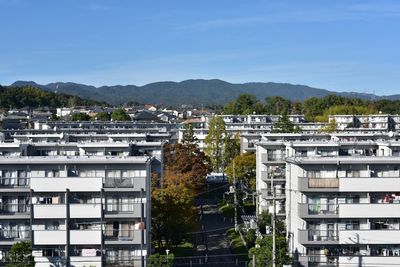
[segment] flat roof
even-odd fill
[[[111,156],[31,156],[25,157],[21,156],[19,157],[0,157],[0,164],[115,164],[123,163],[134,164],[144,164],[148,162],[152,157],[138,156],[129,156],[125,157]]]

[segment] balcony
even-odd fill
[[[339,187],[341,192],[372,192],[370,191],[377,192],[400,192],[400,178],[392,178],[372,177],[367,178],[340,178]]]
[[[66,243],[66,231],[64,230],[35,230],[33,231],[34,235],[34,245],[65,245]]]
[[[123,188],[130,188],[135,190],[133,191],[139,191],[143,188],[145,191],[146,187],[146,178],[143,177],[139,178],[140,177],[135,178],[131,177],[124,178],[120,177],[122,178],[106,178],[105,180],[104,187],[108,189],[109,188],[116,188],[114,189]]]
[[[285,174],[284,173],[272,172],[274,171],[269,172],[265,171],[261,171],[261,175],[262,181],[267,182],[271,182],[272,178],[274,182],[286,182]]]
[[[70,230],[70,244],[75,245],[100,245],[101,243],[102,233],[101,235],[101,230]]]
[[[325,219],[333,218],[337,218],[339,217],[338,206],[337,204],[315,204],[299,203],[298,206],[298,214],[300,218],[306,218],[310,219],[315,218],[327,218]]]
[[[271,200],[273,199],[273,195],[270,189],[268,188],[265,188],[261,189],[261,194],[262,198],[269,200]],[[276,200],[281,200],[286,198],[285,190],[283,189],[279,190],[276,190],[275,197]]]
[[[351,257],[347,256],[342,256],[340,257],[339,258],[339,266],[359,266],[363,267],[382,266],[400,266],[400,257],[396,256],[362,256],[360,261],[360,257],[356,256]],[[361,265],[360,263],[361,260]]]
[[[91,204],[70,204],[70,218],[101,218],[101,212],[102,204],[100,203],[93,203]]]
[[[340,204],[339,211],[339,217],[342,218],[372,218],[370,217],[377,218],[400,218],[400,204],[390,204],[388,203],[382,204],[362,203],[360,204]]]
[[[15,243],[15,242],[29,240],[31,239],[31,233],[30,229],[8,230],[10,229],[1,229],[0,232],[0,245],[11,245]]]
[[[72,192],[97,192],[101,191],[102,185],[102,177],[96,178],[91,178],[73,177],[61,178],[56,177],[52,178],[31,178],[31,187],[34,191],[41,192],[65,192],[67,188]]]
[[[29,191],[30,187],[30,178],[21,178],[23,177],[15,178],[9,178],[1,177],[0,180],[0,190],[5,191],[7,191],[12,190],[13,192],[16,191]]]
[[[334,245],[339,244],[339,240],[338,233],[336,230],[300,230],[299,228],[298,232],[299,232],[298,236],[299,242],[303,245]]]
[[[299,191],[304,192],[335,192],[339,191],[339,179],[335,178],[315,178],[299,177],[298,180],[298,187]]]
[[[396,244],[400,238],[400,230],[389,230],[381,229],[379,230],[344,230],[339,232],[339,243],[342,244],[356,244],[354,243],[361,244]]]
[[[58,219],[66,218],[66,205],[64,204],[35,204],[33,207],[33,215],[35,219],[55,219],[60,218]]]
[[[46,257],[47,256],[42,256],[40,257],[36,256],[34,257],[35,261],[35,267],[45,267],[54,266],[54,263],[57,263],[57,267],[66,267],[66,261],[65,257],[59,257],[55,256],[51,257],[50,256]]]
[[[125,217],[134,218],[140,218],[141,216],[141,203],[124,203],[122,204],[115,204],[117,205],[111,204],[106,204],[104,213],[106,218],[127,218]],[[146,208],[144,208],[144,216],[146,216]]]
[[[18,219],[16,218],[21,219],[26,218],[26,219],[30,218],[30,205],[24,204],[5,203],[1,203],[0,206],[0,218],[6,219],[7,218]]]
[[[102,261],[100,256],[71,256],[70,259],[71,266],[78,267],[101,267],[102,265]]]
[[[142,230],[120,230],[112,229],[110,230],[105,230],[104,232],[104,236],[105,244],[112,245],[133,244],[141,244],[142,238]],[[146,243],[146,230],[144,230],[144,238],[143,243]]]

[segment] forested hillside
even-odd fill
[[[233,100],[241,94],[246,93],[254,94],[257,98],[262,99],[271,96],[280,96],[292,100],[301,101],[311,97],[323,97],[330,94],[335,94],[348,97],[354,97],[366,99],[376,98],[377,96],[367,94],[357,93],[334,92],[302,85],[297,85],[285,83],[250,83],[236,84],[216,79],[208,80],[199,79],[197,80],[187,80],[180,82],[156,82],[141,86],[129,85],[104,86],[98,87],[90,86],[82,84],[57,82],[44,85],[37,84],[33,82],[19,81],[13,84],[14,86],[29,85],[50,91],[76,95],[82,98],[91,99],[98,101],[105,101],[111,104],[118,105],[133,101],[133,102],[153,104],[160,104],[168,106],[178,106],[184,104],[211,106],[216,105],[223,105]]]
[[[97,101],[83,99],[77,96],[69,95],[61,93],[56,93],[45,91],[29,85],[21,87],[6,87],[0,86],[0,108],[5,109],[13,108],[32,107],[30,108],[45,107],[53,108],[62,107],[78,106],[83,105],[100,105],[104,104]]]

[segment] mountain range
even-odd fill
[[[286,83],[275,83],[271,82],[265,83],[258,82],[237,84],[215,79],[210,80],[198,79],[192,79],[179,82],[173,82],[169,81],[152,83],[141,86],[131,85],[123,85],[105,86],[97,87],[88,85],[69,82],[60,82],[45,84],[47,85],[38,84],[32,81],[17,81],[10,86],[24,86],[29,85],[43,89],[48,91],[76,95],[80,97],[108,103],[114,105],[122,104],[131,101],[140,103],[159,104],[174,106],[185,104],[202,105],[223,105],[233,100],[239,95],[244,93],[248,93],[256,95],[258,99],[262,100],[266,97],[271,96],[281,96],[287,99],[300,101],[310,97],[323,97],[330,94],[335,94],[347,97],[352,97],[366,99],[374,99],[383,98],[383,96],[353,92],[336,92],[302,85],[298,85]],[[389,99],[400,99],[400,95],[392,95],[384,97]]]

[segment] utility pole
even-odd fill
[[[272,187],[273,201],[273,205],[272,224],[272,235],[273,239],[272,256],[272,267],[276,267],[276,193],[275,186]]]
[[[236,180],[235,165],[235,161],[233,158],[233,171],[234,193],[234,224],[235,230],[237,233],[238,229],[237,214],[237,197]]]

